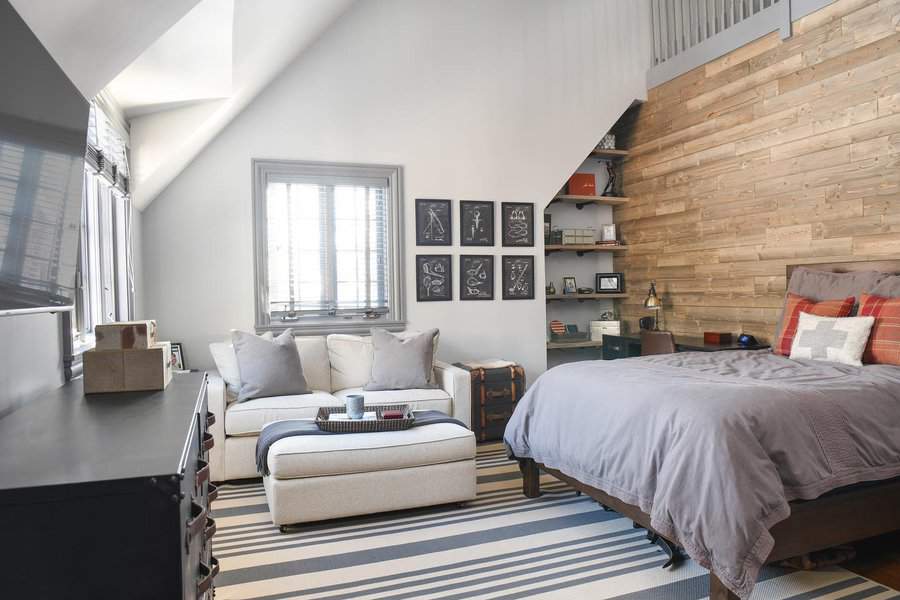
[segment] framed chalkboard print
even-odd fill
[[[494,255],[460,255],[460,277],[459,292],[460,300],[494,300]]]
[[[502,236],[502,245],[509,247],[534,247],[534,203],[516,203],[504,202],[501,206]]]
[[[415,204],[416,230],[416,244],[422,246],[447,246],[452,245],[452,222],[451,201],[440,199],[416,199]]]
[[[494,201],[460,201],[460,246],[494,246]]]
[[[416,296],[418,302],[435,301],[452,301],[452,272],[451,255],[416,255]]]
[[[534,256],[513,256],[503,255],[502,260],[502,296],[503,300],[526,299],[534,299]]]
[[[607,293],[611,294],[624,292],[624,277],[622,272],[615,273],[595,273],[595,292],[599,294]]]

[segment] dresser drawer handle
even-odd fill
[[[203,434],[202,446],[202,450],[205,452],[209,451],[214,445],[214,438],[212,434],[207,432]]]
[[[218,486],[214,485],[213,483],[209,483],[207,490],[207,499],[208,503],[213,502],[218,496]]]
[[[207,520],[208,513],[206,508],[192,500],[191,505],[191,517],[186,523],[185,546],[189,550],[190,541],[202,531]]]
[[[211,557],[209,566],[208,566],[201,562],[199,568],[197,588],[197,595],[200,596],[210,590],[214,578],[219,572],[219,566],[218,559]]]
[[[199,487],[205,482],[209,480],[210,472],[209,462],[202,460],[198,460],[197,469],[195,476],[195,486]]]
[[[619,352],[621,352],[623,347],[615,345],[610,345],[609,348],[614,351]]]
[[[207,428],[211,427],[215,424],[216,420],[216,418],[215,414],[211,412],[207,412],[206,415],[206,426]]]
[[[207,517],[206,522],[204,529],[204,542],[208,542],[216,533],[217,527],[215,520],[211,517]]]

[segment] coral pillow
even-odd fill
[[[788,292],[783,314],[782,328],[777,338],[773,351],[777,354],[790,357],[793,341],[797,331],[799,316],[801,312],[824,317],[849,317],[855,303],[855,297],[851,296],[841,300],[828,300],[817,302]]]
[[[900,298],[888,298],[874,295],[862,294],[860,301],[859,316],[875,316],[875,321],[863,357],[863,363],[870,363],[900,365]]]

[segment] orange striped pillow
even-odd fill
[[[863,363],[870,363],[900,365],[900,298],[890,298],[865,294],[861,294],[859,316],[875,316],[875,321],[870,334],[869,340],[863,355]]]
[[[793,293],[788,292],[783,314],[782,329],[778,336],[773,351],[777,354],[790,357],[792,344],[797,330],[800,312],[826,317],[846,317],[850,315],[855,302],[855,297],[851,296],[841,300],[826,300],[817,302]]]

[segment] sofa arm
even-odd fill
[[[213,481],[220,482],[225,480],[225,436],[225,412],[227,403],[226,394],[226,387],[223,379],[215,372],[208,374],[207,397],[208,406],[207,410],[215,415],[215,423],[208,429],[214,439],[214,446],[209,450],[210,477]]]
[[[435,361],[434,368],[437,384],[452,397],[452,416],[465,424],[471,429],[471,377],[468,371],[444,362]]]

